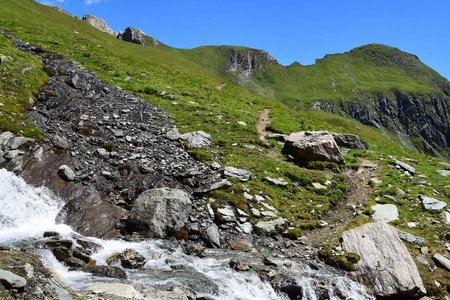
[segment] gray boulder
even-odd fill
[[[218,226],[216,224],[212,223],[206,230],[205,233],[207,238],[209,242],[212,247],[216,247],[220,248],[221,244],[220,243],[220,235]]]
[[[13,137],[3,143],[6,148],[11,150],[15,150],[27,143],[30,142],[34,141],[34,140],[30,138],[20,137]]]
[[[302,132],[296,132],[289,135],[282,151],[284,154],[292,156],[296,161],[324,161],[338,163],[344,163],[344,159],[337,144],[333,137],[333,135],[328,132],[322,131],[306,131]]]
[[[0,269],[0,282],[7,288],[12,288],[19,289],[23,288],[27,285],[27,281],[26,279],[11,272],[6,270]]]
[[[437,265],[441,267],[446,269],[446,270],[450,272],[450,260],[444,256],[440,254],[434,254],[433,257],[433,259]]]
[[[419,196],[425,209],[428,210],[440,210],[446,207],[447,205],[447,203],[436,199],[434,198],[421,195]]]
[[[212,138],[210,137],[212,136],[207,133],[202,131],[195,131],[197,132],[187,133],[183,134],[179,136],[179,139],[183,140],[188,142],[190,147],[193,148],[200,148],[210,146]]]
[[[362,281],[372,288],[376,296],[381,298],[410,299],[417,299],[424,295],[426,291],[416,266],[406,247],[401,241],[395,228],[384,222],[377,222],[373,223],[369,223],[345,232],[342,237],[342,245],[344,250],[349,253],[357,253],[361,258],[355,266],[355,275]]]
[[[61,178],[62,179],[66,181],[74,181],[76,176],[74,171],[68,166],[67,165],[64,165],[60,166],[57,172],[57,173]]]
[[[165,238],[170,234],[175,232],[184,226],[188,219],[191,209],[191,201],[188,194],[182,190],[165,188],[158,188],[144,191],[136,200],[130,214],[127,226],[130,230],[139,232],[145,236],[159,238]]]
[[[279,218],[274,220],[268,221],[260,221],[255,224],[255,228],[265,233],[272,233],[276,231],[276,229],[284,225],[285,223],[284,219],[283,218]]]
[[[101,31],[109,34],[115,36],[117,35],[115,31],[110,27],[109,27],[104,19],[91,15],[87,14],[82,17],[82,20],[87,22],[88,23],[92,26]]]
[[[250,180],[252,173],[249,171],[228,166],[229,167],[225,167],[224,172],[224,174],[225,176],[235,178],[245,182],[246,181]]]
[[[393,157],[394,163],[398,168],[399,168],[412,174],[414,174],[416,173],[416,169],[410,165],[398,160],[394,158]]]
[[[410,233],[399,230],[398,229],[398,234],[401,239],[409,243],[414,244],[420,245],[424,245],[426,241],[425,240],[424,238],[414,235]]]
[[[353,149],[368,149],[368,143],[360,139],[357,135],[347,134],[336,133],[332,133],[333,136],[338,146]]]
[[[392,204],[377,204],[371,207],[375,212],[371,216],[374,220],[379,221],[392,222],[390,221],[398,220],[399,215],[398,210],[396,206]]]
[[[69,144],[68,140],[64,137],[59,135],[54,135],[52,139],[52,142],[55,147],[61,149],[65,150],[69,148]]]
[[[7,131],[0,134],[0,149],[2,144],[3,144],[11,138],[15,136],[14,135],[12,132]]]

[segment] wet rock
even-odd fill
[[[409,243],[414,244],[420,245],[424,245],[426,241],[425,240],[424,238],[414,235],[410,233],[398,230],[398,234],[401,239]]]
[[[94,236],[104,238],[114,238],[118,236],[118,232],[115,228],[118,219],[122,214],[122,210],[110,202],[108,202],[101,198],[97,191],[92,188],[87,188],[78,196],[67,202],[58,214],[57,217],[57,221],[71,226],[77,232],[86,236]]]
[[[428,210],[440,210],[446,207],[447,206],[446,202],[441,201],[434,198],[421,195],[419,196],[425,209]]]
[[[20,289],[24,288],[27,284],[27,280],[26,279],[11,272],[6,270],[0,269],[0,282],[8,289],[12,288],[16,289]]]
[[[285,155],[291,155],[296,160],[301,162],[308,161],[325,161],[338,163],[340,164],[344,162],[344,159],[333,137],[329,132],[317,131],[306,132],[296,132],[289,135],[282,151]]]
[[[60,166],[57,172],[57,173],[60,177],[62,179],[66,181],[74,181],[76,176],[75,172],[68,166],[67,165],[64,165]]]
[[[45,232],[44,232],[43,236],[44,238],[51,237],[56,237],[56,238],[60,237],[60,234],[58,232],[52,231],[47,231]]]
[[[230,259],[229,265],[231,268],[237,271],[249,271],[250,269],[250,268],[247,264],[243,263],[239,260],[233,260],[235,259],[231,260]]]
[[[225,176],[235,178],[241,181],[245,182],[251,179],[252,175],[253,174],[249,171],[232,167],[231,166],[227,166],[224,170],[224,174]]]
[[[72,256],[81,260],[86,263],[89,263],[91,259],[90,259],[89,255],[85,253],[79,249],[74,249],[72,252]]]
[[[379,221],[392,222],[390,221],[398,220],[399,214],[396,206],[392,204],[377,204],[371,207],[375,212],[371,216],[374,220]]]
[[[450,272],[450,260],[444,256],[440,254],[434,254],[433,257],[433,259],[437,265],[445,269]]]
[[[302,299],[303,295],[303,291],[302,287],[298,285],[295,279],[287,275],[283,274],[276,274],[271,280],[271,284],[274,288],[276,290],[282,292],[286,294],[290,300],[293,300]]]
[[[180,135],[179,139],[189,142],[188,143],[191,148],[201,148],[210,146],[212,138],[210,137],[212,136],[207,133],[202,131],[195,131],[197,132],[188,133]]]
[[[135,250],[131,249],[126,249],[126,250],[122,252],[119,256],[119,257],[122,267],[130,269],[138,269],[144,266],[147,261],[147,259],[142,255]]]
[[[54,135],[52,139],[52,142],[53,144],[56,148],[65,150],[69,148],[69,142],[65,137],[58,135]]]
[[[69,249],[64,247],[55,247],[57,248],[53,248],[52,251],[53,255],[55,256],[58,261],[63,261],[70,257],[71,253]]]
[[[282,227],[285,223],[284,219],[283,218],[279,218],[274,220],[268,221],[259,221],[255,224],[255,228],[260,231],[266,233],[272,233],[276,232],[277,228]]]
[[[336,142],[338,146],[353,149],[361,149],[363,150],[368,149],[368,143],[360,139],[357,135],[347,134],[336,133],[332,133],[333,137]]]
[[[127,276],[125,272],[122,268],[114,266],[90,266],[85,268],[84,267],[83,271],[90,273],[94,276],[101,277],[105,277],[123,279],[127,279]]]
[[[220,243],[220,235],[218,226],[216,224],[212,223],[212,224],[208,226],[205,232],[208,241],[212,247],[216,247],[220,248],[221,244]]]
[[[158,188],[145,191],[137,198],[131,211],[129,217],[127,224],[127,228],[132,231],[136,231],[146,236],[159,238],[163,238],[177,231],[186,224],[191,210],[191,201],[187,193],[181,190],[165,188]]]
[[[355,253],[360,256],[360,260],[354,265],[356,276],[372,288],[378,297],[393,297],[413,299],[421,298],[426,292],[417,268],[410,254],[398,236],[397,230],[384,222],[376,222],[374,223],[369,223],[345,232],[342,237],[342,247],[348,253]]]
[[[47,247],[52,248],[63,247],[69,249],[72,247],[73,243],[71,240],[67,240],[63,239],[64,240],[58,239],[52,239],[44,241],[44,243]]]
[[[121,297],[127,299],[144,299],[141,293],[138,292],[131,284],[119,283],[97,283],[87,287],[86,290],[91,291],[96,294],[101,295],[108,297]]]
[[[67,266],[75,268],[81,268],[85,266],[87,264],[84,261],[75,257],[68,257],[64,262]]]
[[[279,186],[284,187],[288,185],[288,181],[287,183],[283,178],[279,178],[265,177],[264,179],[269,182],[277,186]]]

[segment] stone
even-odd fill
[[[122,267],[129,269],[138,269],[144,266],[147,261],[147,259],[142,255],[135,250],[131,249],[125,249],[119,256],[119,257]]]
[[[107,159],[109,156],[110,155],[106,149],[102,148],[98,148],[96,151],[97,154],[100,158]]]
[[[398,234],[401,239],[407,242],[412,244],[423,245],[426,243],[425,239],[421,237],[414,235],[410,233],[399,230],[398,229]]]
[[[116,137],[124,137],[125,135],[124,131],[120,129],[116,129],[118,130],[113,130],[113,135]]]
[[[220,235],[218,226],[216,224],[212,223],[213,224],[209,225],[205,232],[207,238],[209,242],[212,247],[216,247],[220,248],[221,244],[220,243]]]
[[[366,224],[344,232],[342,238],[342,247],[348,253],[355,253],[359,255],[360,259],[354,266],[355,270],[354,272],[358,279],[364,281],[366,285],[372,288],[377,297],[415,299],[425,295],[426,291],[416,266],[406,247],[401,241],[395,228],[384,222],[376,222]]]
[[[409,172],[411,174],[415,174],[416,172],[415,168],[410,165],[398,160],[394,158],[393,157],[394,164],[403,170]]]
[[[187,193],[179,189],[159,188],[144,191],[138,198],[137,198],[131,211],[127,223],[127,228],[133,231],[136,231],[148,237],[163,238],[177,231],[185,225],[188,220],[189,215],[191,211],[191,201]]]
[[[248,234],[252,233],[253,229],[253,227],[251,223],[249,222],[245,222],[243,223],[239,223],[238,225],[241,230],[246,234]]]
[[[27,284],[27,280],[26,279],[11,272],[6,270],[0,269],[0,282],[8,289],[12,288],[16,289],[20,289],[24,288]]]
[[[90,273],[94,276],[101,277],[105,277],[123,279],[127,279],[127,276],[125,272],[122,268],[114,266],[90,266],[85,268],[84,267],[83,271]]]
[[[272,184],[275,184],[273,185],[284,187],[288,185],[288,181],[287,183],[283,178],[279,178],[265,177],[264,179]]]
[[[224,189],[228,188],[232,186],[232,183],[226,179],[221,179],[223,180],[214,183],[207,187],[203,187],[195,191],[195,193],[199,193],[202,194],[210,192],[214,190],[220,189]]]
[[[109,27],[104,19],[88,14],[87,14],[82,17],[82,20],[88,23],[92,26],[101,31],[109,34],[115,36],[117,35],[111,27]]]
[[[267,218],[276,217],[277,215],[272,211],[262,211],[261,214],[262,216]]]
[[[318,182],[313,182],[312,185],[314,188],[319,189],[327,189],[327,187]]]
[[[448,211],[444,211],[443,214],[443,219],[445,224],[450,224],[450,212]]]
[[[14,137],[12,138],[11,138],[2,144],[5,146],[5,147],[11,150],[16,150],[23,145],[29,142],[35,141],[34,140],[34,139],[22,137]]]
[[[58,135],[54,135],[52,139],[52,142],[53,144],[56,148],[65,150],[69,148],[69,142],[65,137]]]
[[[444,256],[436,253],[436,254],[433,255],[433,259],[438,266],[443,268],[450,272],[450,260]]]
[[[245,240],[230,240],[228,243],[231,249],[240,251],[244,251],[247,252],[252,250],[253,249],[253,245],[249,242]]]
[[[15,136],[14,135],[12,132],[7,131],[0,134],[0,146],[6,141],[7,141]]]
[[[12,160],[19,156],[20,154],[21,156],[24,152],[20,150],[9,150],[11,151],[6,151],[3,156],[4,159],[7,160]]]
[[[53,248],[52,251],[53,254],[58,261],[63,261],[70,257],[70,253],[71,254],[69,249],[64,247],[55,247],[57,248]]]
[[[421,195],[419,197],[421,200],[423,205],[426,210],[440,210],[446,207],[447,205],[447,203],[436,199],[434,198]]]
[[[81,260],[85,262],[85,263],[89,263],[91,259],[90,259],[89,255],[84,252],[84,249],[82,252],[82,248],[77,248],[72,251],[72,256]]]
[[[234,209],[230,206],[225,206],[217,209],[216,213],[216,217],[218,221],[224,223],[228,222],[232,222],[236,221],[236,217],[234,211]]]
[[[319,131],[306,131],[302,132],[296,132],[289,135],[285,144],[282,150],[284,154],[292,156],[296,160],[301,162],[314,161],[323,161],[332,162],[340,164],[344,163],[344,159],[333,137],[329,132]]]
[[[347,134],[336,133],[332,133],[333,137],[336,142],[338,146],[353,149],[361,149],[363,150],[368,149],[368,143],[360,139],[357,135]]]
[[[441,175],[446,177],[450,176],[450,170],[437,170],[437,172]]]
[[[374,220],[379,221],[391,222],[392,221],[398,220],[399,214],[398,215],[398,210],[396,206],[392,204],[377,204],[371,207],[375,212],[371,216]]]
[[[139,29],[131,27],[127,27],[124,32],[119,33],[117,37],[119,39],[132,43],[143,45],[147,45],[148,40],[152,39],[145,35],[145,33]],[[157,46],[157,43],[155,39],[153,39],[153,46]]]
[[[81,268],[85,266],[87,264],[84,261],[78,258],[74,257],[69,257],[64,261],[67,266],[75,268]]]
[[[85,289],[96,294],[100,294],[105,296],[116,297],[121,297],[127,299],[144,299],[141,293],[138,292],[131,284],[119,283],[95,283],[97,284],[90,285]]]
[[[276,231],[278,229],[276,228],[282,227],[285,223],[284,219],[283,218],[279,218],[274,220],[268,221],[259,221],[255,224],[255,228],[265,233],[272,233]]]
[[[246,192],[245,191],[243,195],[244,199],[251,201],[252,199],[253,201],[253,195],[250,194]]]
[[[212,140],[211,135],[203,131],[195,131],[197,132],[188,133],[180,135],[179,139],[189,142],[188,143],[191,148],[201,148],[210,146]]]
[[[175,141],[179,139],[180,138],[180,134],[177,128],[175,127],[173,127],[173,128],[166,132],[166,138],[172,141]]]
[[[261,212],[257,209],[255,208],[251,208],[251,212],[253,216],[258,217],[262,216],[261,215]]]
[[[252,175],[253,174],[249,171],[241,169],[235,168],[236,167],[226,166],[224,170],[224,174],[225,176],[235,178],[241,181],[245,182],[251,179]]]
[[[68,166],[67,165],[63,165],[61,166],[60,166],[57,172],[57,173],[60,177],[62,179],[66,181],[74,181],[76,177],[76,175],[74,171]]]
[[[287,138],[287,135],[283,134],[273,133],[269,133],[267,136],[267,138],[272,139],[274,139],[280,142],[286,142]]]
[[[237,271],[249,271],[250,269],[250,267],[246,264],[242,262],[239,260],[232,259],[231,261],[230,259],[229,265],[231,268]]]

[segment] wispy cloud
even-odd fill
[[[67,0],[39,0],[37,1],[45,5],[54,5],[63,3],[69,1]]]
[[[87,5],[91,5],[96,4],[104,0],[85,0],[85,4]],[[60,0],[58,0],[60,1],[62,1]],[[62,0],[63,1],[65,0]]]

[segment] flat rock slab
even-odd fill
[[[443,176],[450,176],[450,170],[437,170],[438,173]]]
[[[235,168],[236,167],[226,166],[224,170],[224,174],[225,176],[234,178],[239,179],[239,180],[244,182],[250,180],[252,173],[249,171],[241,169]]]
[[[419,196],[425,209],[428,210],[440,210],[446,207],[447,205],[447,203],[434,198],[421,195]]]
[[[129,284],[119,283],[98,283],[87,287],[87,290],[92,292],[96,294],[101,294],[111,296],[121,297],[127,299],[145,299],[133,286]]]
[[[433,259],[436,263],[439,266],[446,269],[446,270],[450,272],[450,260],[444,256],[440,254],[434,254],[433,257]]]
[[[28,284],[27,283],[26,279],[11,272],[6,270],[0,269],[0,282],[4,284],[7,288],[12,288],[19,289],[24,287]]]
[[[424,295],[426,291],[416,266],[410,254],[405,246],[400,239],[396,229],[384,222],[373,222],[344,232],[342,244],[343,248],[346,252],[358,254],[361,258],[355,266],[355,275],[372,288],[376,296],[381,297],[390,297],[397,299],[417,299]]]
[[[371,216],[374,220],[379,221],[391,222],[392,221],[398,220],[399,214],[398,215],[398,210],[396,206],[392,204],[377,204],[371,207],[375,212]]]

